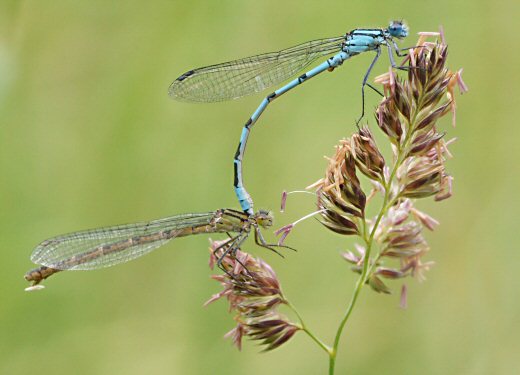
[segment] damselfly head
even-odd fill
[[[392,21],[389,26],[388,29],[388,33],[389,33],[391,37],[400,38],[398,39],[404,38],[408,36],[408,26],[402,21]]]
[[[270,211],[266,210],[259,210],[255,215],[255,217],[257,224],[264,228],[272,227],[274,219],[273,215]]]

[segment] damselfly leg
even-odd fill
[[[359,131],[359,123],[362,119],[364,116],[365,112],[365,94],[364,90],[366,84],[367,85],[375,91],[382,96],[384,96],[382,93],[373,86],[367,82],[367,81],[372,70],[375,65],[381,54],[381,49],[379,46],[376,51],[376,54],[363,78],[361,90],[362,92],[362,110],[361,115],[357,121],[356,122],[356,126]]]
[[[283,258],[285,257],[275,248],[283,248],[288,249],[293,251],[297,251],[296,249],[286,245],[272,244],[267,242],[264,238],[259,228],[255,228],[255,243],[259,246],[267,249],[275,253]]]

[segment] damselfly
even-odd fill
[[[362,97],[362,112],[358,123],[364,115],[364,89],[367,85],[382,95],[379,91],[367,82],[370,73],[381,53],[381,46],[387,46],[391,65],[397,67],[393,57],[393,52],[400,56],[400,51],[394,39],[402,39],[408,35],[408,27],[400,21],[392,21],[387,29],[356,29],[338,37],[310,41],[276,52],[267,53],[219,64],[191,70],[178,77],[169,87],[169,95],[175,99],[193,102],[215,102],[233,99],[262,91],[295,75],[320,57],[336,53],[324,62],[265,97],[257,109],[247,121],[243,128],[239,144],[234,159],[234,189],[243,211],[253,215],[253,201],[243,183],[242,163],[248,139],[251,129],[271,101],[324,71],[332,71],[346,60],[363,52],[372,51],[377,52],[363,79],[361,87]]]
[[[175,238],[204,233],[227,233],[230,238],[214,252],[225,249],[220,258],[229,254],[233,255],[253,230],[256,244],[276,252],[271,245],[267,244],[259,229],[272,226],[273,217],[270,212],[261,210],[252,216],[243,212],[231,209],[220,209],[212,212],[184,214],[151,221],[107,227],[76,232],[51,238],[44,241],[36,247],[31,256],[31,261],[42,266],[26,273],[25,280],[32,282],[32,286],[26,289],[37,289],[36,285],[53,274],[65,270],[91,270],[103,268],[129,261],[142,256],[163,245]]]

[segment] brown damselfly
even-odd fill
[[[229,238],[221,247],[224,251],[220,253],[222,257],[229,255],[233,255],[253,230],[256,243],[276,252],[271,245],[267,244],[259,229],[272,226],[273,217],[270,212],[261,210],[252,215],[234,209],[220,209],[212,212],[183,214],[151,221],[106,227],[95,229],[75,232],[51,238],[44,241],[35,248],[31,256],[31,261],[42,266],[26,273],[25,279],[33,284],[25,290],[33,290],[43,288],[39,283],[55,273],[66,270],[91,270],[103,268],[129,261],[142,256],[163,245],[175,238],[206,233],[227,233]]]

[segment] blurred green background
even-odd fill
[[[471,93],[458,98],[458,126],[453,130],[447,117],[443,123],[450,136],[457,136],[448,170],[455,176],[454,198],[441,203],[423,202],[418,206],[436,217],[442,224],[435,234],[427,233],[436,265],[425,283],[409,282],[409,309],[398,309],[398,295],[382,296],[365,289],[346,331],[338,360],[337,374],[520,374],[518,334],[520,325],[518,226],[520,135],[517,117],[520,52],[516,43],[519,2],[507,1],[436,2],[400,1],[159,1],[153,2],[3,1],[0,6],[0,249],[0,374],[115,374],[325,374],[328,358],[302,333],[277,351],[261,355],[256,344],[247,341],[241,353],[221,338],[234,324],[223,301],[204,309],[201,304],[219,289],[207,269],[207,236],[180,239],[137,261],[100,271],[63,273],[46,281],[46,291],[25,294],[23,274],[34,265],[28,260],[33,247],[47,237],[75,230],[237,206],[232,188],[232,159],[243,123],[261,101],[261,94],[232,102],[201,105],[174,102],[167,97],[168,84],[187,69],[287,47],[311,39],[340,35],[353,28],[385,26],[392,18],[403,18],[410,24],[412,35],[404,44],[413,45],[417,31],[434,31],[443,24],[450,47],[449,66],[462,68]],[[253,131],[245,161],[245,182],[259,207],[277,209],[282,189],[299,189],[321,177],[326,164],[322,156],[331,154],[338,139],[350,135],[360,107],[359,84],[372,56],[365,55],[348,62],[342,68],[313,80],[272,105]],[[281,259],[250,244],[245,248],[267,260],[277,271],[285,291],[315,331],[329,344],[357,278],[337,253],[352,246],[352,240],[333,235],[310,219],[291,235],[288,242],[300,251]],[[314,209],[312,198],[302,195],[290,197],[288,214],[276,213],[277,228]],[[375,73],[387,71],[388,60],[382,59]],[[368,92],[369,109],[380,99]]]

